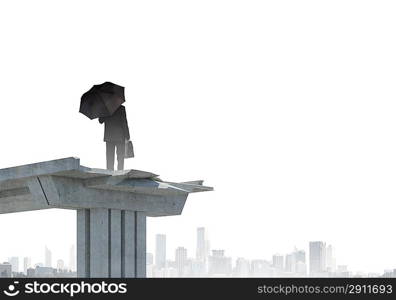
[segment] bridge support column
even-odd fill
[[[146,277],[146,216],[143,212],[124,210],[97,208],[89,209],[77,209],[77,276],[85,278],[102,278],[119,277],[123,278],[140,277]]]

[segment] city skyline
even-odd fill
[[[196,234],[196,245],[195,252],[181,245],[173,251],[174,259],[166,255],[166,243],[167,235],[162,233],[155,235],[155,253],[148,252],[147,257],[148,277],[209,277],[217,275],[243,277],[285,277],[289,276],[310,277],[369,277],[392,276],[396,275],[396,268],[391,267],[380,272],[375,272],[371,270],[361,270],[354,272],[348,269],[348,265],[344,264],[337,264],[335,250],[334,246],[323,241],[308,241],[306,249],[297,249],[295,246],[292,251],[273,254],[271,259],[263,258],[227,257],[225,249],[210,249],[210,241],[205,227],[198,227]],[[183,266],[189,270],[187,271],[183,270]],[[161,264],[157,264],[160,260]]]
[[[227,249],[211,249],[207,229],[199,226],[196,230],[196,249],[188,249],[182,245],[178,246],[171,254],[167,254],[167,234],[155,234],[155,253],[148,251],[146,255],[147,277],[154,277],[289,277],[396,277],[396,268],[391,267],[380,272],[372,272],[368,270],[352,272],[346,264],[337,264],[335,249],[332,244],[321,241],[308,241],[306,249],[294,247],[292,251],[275,253],[270,257],[258,257],[252,258],[227,256]],[[75,246],[73,243],[69,249],[69,256],[68,260],[58,257],[53,261],[52,250],[47,246],[43,247],[43,260],[33,262],[31,256],[23,256],[21,260],[19,256],[12,256],[0,263],[0,275],[4,277],[16,276],[39,277],[76,276],[76,260]]]
[[[51,249],[46,245],[43,248],[43,255],[42,259],[37,259],[33,260],[31,256],[27,255],[21,256],[10,256],[7,258],[0,261],[0,264],[10,263],[12,272],[21,273],[27,274],[27,269],[32,268],[40,267],[51,268],[61,270],[65,270],[75,272],[76,270],[76,259],[75,244],[72,244],[69,249],[69,255],[68,259],[57,257],[54,261]]]

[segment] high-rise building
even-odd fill
[[[162,269],[160,268],[165,268],[166,264],[166,235],[164,234],[157,234],[156,237],[156,243],[155,248],[156,246],[155,257],[155,264],[157,268]]]
[[[314,275],[314,276],[325,272],[326,247],[325,243],[321,241],[313,241],[309,243],[309,264],[310,276]]]
[[[52,255],[51,251],[46,247],[48,246],[45,246],[45,267],[52,267]]]
[[[185,271],[187,264],[187,249],[183,247],[178,247],[176,250],[175,255],[175,259],[176,267],[178,274],[179,278],[180,277],[186,276]]]
[[[326,271],[331,272],[335,272],[336,270],[336,263],[334,249],[331,244],[326,247],[326,265],[325,267]]]
[[[207,235],[206,229],[204,227],[201,227],[197,228],[197,239],[196,258],[197,260],[207,262],[209,254],[210,248],[209,241]]]
[[[27,269],[31,267],[31,257],[24,257],[23,270],[24,274],[27,274]]]
[[[76,271],[76,259],[75,246],[74,244],[70,247],[69,252],[69,270],[74,271]]]
[[[293,252],[294,253],[288,254],[285,257],[285,270],[286,272],[295,273],[296,271],[296,262],[295,253]]]
[[[8,261],[11,265],[11,268],[12,272],[19,272],[19,258],[17,257],[10,257]]]

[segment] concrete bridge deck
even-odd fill
[[[161,180],[158,175],[149,172],[136,170],[112,171],[81,166],[78,158],[71,157],[62,159],[43,162],[8,168],[0,169],[0,214],[53,208],[72,209],[77,210],[77,272],[79,277],[145,277],[146,233],[146,217],[181,215],[189,193],[212,191],[211,187],[203,186],[203,180],[176,183]]]

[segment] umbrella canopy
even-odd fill
[[[111,82],[104,82],[103,84],[95,85],[88,91],[82,95],[80,104],[80,108],[79,112],[87,116],[88,118],[93,119],[101,117],[106,117],[110,116],[120,107],[123,102],[125,102],[124,87],[115,84]]]

